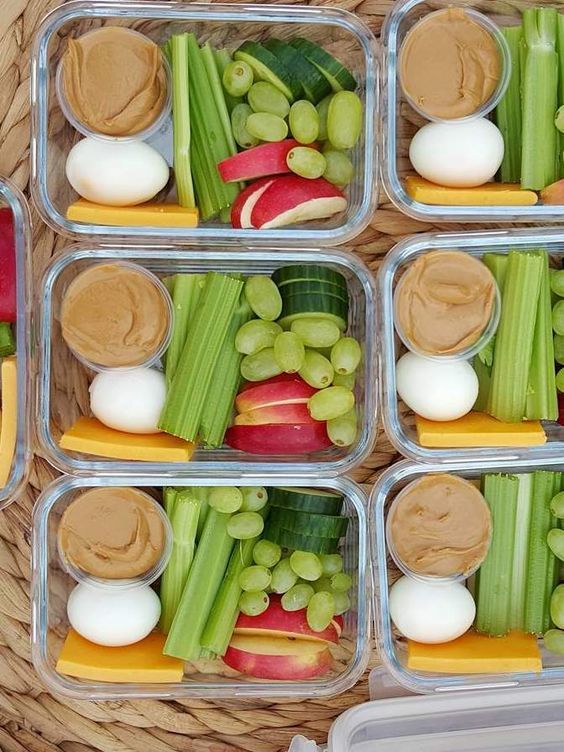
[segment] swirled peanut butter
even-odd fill
[[[137,577],[153,569],[161,558],[165,545],[165,528],[155,502],[146,494],[132,487],[107,487],[92,489],[82,494],[68,506],[62,516],[58,529],[59,547],[65,557],[74,567],[94,577],[106,579],[128,579]]]
[[[170,313],[164,294],[148,274],[140,269],[124,264],[98,264],[80,273],[69,286],[62,300],[60,317],[63,337],[73,351],[90,363],[107,368],[136,366],[147,362],[159,351],[168,333]]]
[[[491,517],[489,508],[481,493],[471,482],[450,474],[430,474],[415,481],[404,490],[391,511],[390,528],[392,543],[398,558],[412,572],[422,575],[445,577],[470,574],[484,559],[488,551],[491,534]]]
[[[110,26],[101,28],[77,38],[68,40],[68,46],[63,58],[63,82],[65,98],[76,119],[96,132],[111,136],[130,136],[146,129],[159,117],[165,104],[167,93],[167,80],[161,53],[157,45],[147,37],[123,27]]]
[[[408,32],[402,45],[399,57],[399,72],[401,84],[406,95],[426,114],[440,119],[455,119],[465,117],[477,111],[491,98],[497,87],[502,74],[502,60],[498,44],[492,33],[476,21],[461,8],[448,8],[428,14]]]
[[[433,355],[449,355],[461,352],[475,344],[489,324],[492,315],[496,294],[495,280],[488,268],[479,259],[460,251],[431,251],[417,258],[400,279],[395,294],[395,313],[396,321],[405,340],[421,353]]]

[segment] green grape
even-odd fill
[[[242,504],[242,494],[238,487],[215,487],[211,489],[208,498],[208,502],[211,507],[217,511],[222,513],[231,514],[238,511]]]
[[[330,94],[319,102],[316,107],[319,119],[319,126],[318,139],[325,142],[328,138],[327,127],[327,122],[329,106],[334,94]]]
[[[241,511],[246,512],[257,512],[264,508],[268,501],[268,495],[266,489],[263,487],[241,487],[241,491],[243,498],[243,502],[241,507]]]
[[[262,539],[256,543],[253,549],[253,561],[258,565],[270,568],[276,567],[281,558],[281,547],[277,544],[264,539]]]
[[[242,570],[239,576],[239,585],[242,590],[249,592],[256,592],[265,591],[270,586],[271,580],[271,574],[270,570],[263,566],[248,566]]]
[[[564,393],[564,368],[561,368],[556,374],[556,386],[558,391],[562,393]]]
[[[239,608],[242,613],[248,616],[257,616],[266,611],[269,605],[270,601],[268,594],[265,592],[242,592],[239,602]]]
[[[559,300],[554,306],[552,310],[552,323],[555,334],[564,335],[564,300]]]
[[[267,348],[253,355],[247,355],[242,359],[240,368],[242,377],[248,381],[260,381],[268,379],[283,373],[274,357],[274,352],[273,348]]]
[[[299,376],[311,386],[317,389],[321,389],[330,385],[333,379],[334,373],[333,367],[330,361],[322,355],[314,350],[306,348],[304,363],[302,367],[299,371]]]
[[[314,588],[310,585],[306,583],[298,583],[289,590],[282,596],[281,601],[282,608],[286,611],[294,612],[306,608],[311,598],[314,594]]]
[[[244,289],[246,299],[253,312],[261,319],[271,322],[273,322],[280,317],[282,310],[282,300],[278,288],[274,282],[270,277],[262,275],[255,275],[247,278]]]
[[[327,628],[331,621],[335,613],[335,602],[332,593],[321,591],[314,594],[308,603],[306,616],[308,624],[313,631],[320,632]]]
[[[552,653],[560,655],[564,655],[564,632],[557,629],[549,629],[543,636],[543,642],[546,650]]]
[[[290,331],[286,331],[278,335],[274,343],[274,356],[279,367],[286,373],[297,373],[304,364],[305,354],[305,349],[301,339],[298,335]]]
[[[356,93],[348,91],[340,91],[334,94],[328,107],[327,120],[327,133],[329,141],[337,149],[349,149],[354,147],[359,138],[363,123],[363,104]]]
[[[317,555],[311,552],[295,551],[290,555],[290,565],[293,571],[302,579],[308,581],[314,581],[319,579],[322,574],[322,568],[321,563]]]
[[[343,557],[339,554],[323,554],[319,557],[321,562],[323,575],[326,576],[331,576],[342,571],[343,567]]]
[[[354,407],[355,401],[354,393],[344,387],[338,386],[331,386],[315,393],[308,401],[308,409],[311,416],[318,421],[327,421],[341,416],[347,413]]]
[[[319,115],[317,110],[313,104],[306,100],[299,100],[292,105],[289,112],[289,124],[291,133],[295,140],[303,144],[309,144],[313,142],[318,138],[319,132]]]
[[[338,326],[332,321],[325,319],[304,318],[293,321],[291,325],[291,331],[298,335],[305,346],[316,348],[327,348],[331,347],[339,340],[341,333]]]
[[[343,572],[338,572],[331,577],[331,588],[333,592],[347,592],[352,586],[352,579],[350,575]]]
[[[550,609],[551,619],[558,628],[564,628],[564,585],[561,584],[556,587],[552,594],[550,604]]]
[[[288,152],[286,159],[287,167],[294,173],[302,177],[310,179],[315,179],[321,177],[325,171],[326,163],[325,156],[315,149],[304,146],[295,147]]]
[[[324,152],[324,156],[326,161],[326,167],[323,176],[329,182],[340,187],[348,185],[352,180],[354,176],[354,167],[348,156],[343,151],[329,150]]]
[[[553,293],[560,297],[564,298],[564,269],[559,270],[555,270],[551,273],[550,278],[550,286]]]
[[[245,540],[257,537],[263,532],[264,526],[264,520],[262,516],[256,512],[240,512],[232,516],[228,522],[227,527],[227,531],[230,536],[237,540]]]
[[[354,407],[346,413],[340,416],[327,421],[327,432],[330,439],[334,445],[344,447],[351,446],[356,440],[358,431],[357,420],[357,415],[356,408]]]
[[[551,501],[550,506],[551,514],[559,519],[564,519],[564,492],[559,492],[561,493],[556,494]]]
[[[242,325],[237,332],[235,339],[235,347],[238,352],[245,355],[252,355],[266,348],[273,347],[276,337],[282,332],[282,328],[273,321],[267,321],[259,319],[253,319]]]
[[[564,335],[555,334],[553,339],[554,341],[554,354],[555,360],[559,365],[564,365]]]
[[[290,105],[283,93],[272,84],[264,81],[259,81],[251,86],[248,92],[248,102],[252,109],[256,113],[268,113],[277,116],[282,119],[286,117],[290,111]]]
[[[272,572],[271,588],[274,593],[282,594],[286,592],[296,584],[298,580],[298,576],[291,567],[289,558],[281,560],[274,568]]]
[[[324,591],[328,592],[332,592],[331,587],[331,582],[330,577],[324,576],[319,579],[313,582],[313,587],[316,592]]]
[[[243,61],[235,61],[228,64],[224,70],[222,79],[224,87],[228,94],[234,97],[240,97],[244,95],[251,89],[253,82],[253,72],[250,66]]]
[[[350,610],[351,606],[351,601],[348,593],[344,592],[334,592],[333,595],[335,606],[335,615],[338,616]]]
[[[361,358],[361,349],[359,344],[353,337],[342,337],[333,347],[331,353],[331,362],[335,371],[340,374],[345,375],[353,373],[359,365]]]
[[[245,149],[253,147],[259,144],[260,139],[252,136],[246,128],[246,124],[248,117],[252,114],[252,110],[248,104],[244,103],[236,104],[231,113],[231,126],[233,135],[238,145]]]
[[[560,561],[564,561],[564,530],[557,528],[552,528],[547,535],[547,542],[548,546],[552,552]]]
[[[246,122],[246,128],[251,135],[263,141],[272,142],[277,142],[285,139],[288,134],[288,127],[285,121],[276,115],[263,112],[250,114]]]
[[[334,373],[333,383],[334,386],[343,386],[348,389],[353,390],[355,386],[356,382],[356,372],[349,374],[344,374]]]

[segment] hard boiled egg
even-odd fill
[[[451,641],[462,635],[471,627],[475,617],[476,607],[472,596],[465,586],[459,583],[445,584],[429,584],[404,576],[395,583],[390,590],[389,601],[390,616],[397,629],[407,638],[423,643],[442,643]]]
[[[131,206],[150,200],[167,184],[169,177],[169,168],[165,160],[158,151],[142,141],[114,142],[88,137],[78,142],[69,153],[66,164],[66,176],[75,191],[85,199],[102,205],[121,206]]]
[[[406,405],[418,415],[433,421],[448,421],[460,418],[471,410],[478,396],[479,383],[475,372],[469,362],[463,360],[444,362],[433,360],[408,352],[399,359],[396,366],[396,380],[397,392]]]
[[[422,177],[439,185],[450,187],[473,187],[482,185],[494,177],[500,166],[504,155],[504,143],[502,134],[492,122],[484,118],[460,123],[430,123],[421,128],[411,141],[409,155],[413,167]]]
[[[67,604],[68,619],[73,629],[86,639],[97,644],[108,646],[122,646],[135,643],[145,638],[155,627],[160,617],[161,605],[158,596],[150,586],[144,586],[115,590],[81,583],[74,588],[69,597]]]
[[[97,373],[90,386],[90,406],[95,417],[110,428],[130,433],[145,434],[159,432],[158,423],[166,397],[166,381],[163,373],[153,368],[137,368],[125,371],[113,370]]]

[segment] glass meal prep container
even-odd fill
[[[353,14],[337,8],[290,6],[168,3],[90,2],[77,1],[64,4],[46,16],[35,40],[32,67],[32,195],[39,212],[44,220],[57,231],[70,236],[90,236],[133,239],[141,237],[164,238],[170,243],[204,243],[256,245],[333,245],[349,241],[363,230],[370,220],[377,202],[377,153],[375,127],[378,104],[378,78],[376,41],[370,30]],[[69,148],[82,137],[65,119],[58,105],[55,93],[55,76],[58,62],[64,50],[63,39],[80,35],[103,24],[124,25],[145,34],[160,45],[173,33],[193,31],[200,41],[212,40],[233,49],[246,40],[260,40],[267,32],[283,39],[297,34],[322,44],[342,58],[358,80],[364,105],[364,128],[353,154],[356,177],[349,187],[347,211],[329,219],[314,221],[279,229],[263,230],[239,230],[217,223],[205,223],[197,228],[115,227],[69,221],[65,217],[66,208],[76,196],[65,178],[64,164]],[[171,128],[166,126],[149,141],[171,157],[172,141]]]
[[[564,235],[556,229],[535,231],[521,229],[515,230],[463,233],[423,234],[406,239],[395,246],[386,256],[379,271],[378,294],[382,332],[380,339],[380,354],[382,362],[382,386],[381,391],[383,423],[388,436],[399,452],[412,459],[424,462],[449,463],[463,458],[469,462],[481,462],[486,459],[542,461],[547,460],[555,461],[562,457],[564,450],[564,427],[556,422],[542,421],[547,438],[546,444],[537,446],[511,447],[430,448],[421,446],[418,442],[413,420],[413,413],[405,408],[399,399],[396,389],[396,362],[402,351],[401,341],[394,330],[393,294],[400,272],[411,262],[419,256],[432,250],[458,250],[480,258],[484,253],[505,253],[516,250],[545,249],[553,260],[560,262],[564,257]]]
[[[157,697],[168,699],[191,697],[326,697],[349,690],[360,678],[368,662],[370,615],[367,568],[367,541],[366,498],[359,486],[345,478],[307,480],[309,486],[338,492],[345,497],[343,512],[350,520],[342,548],[345,569],[352,573],[351,608],[344,617],[344,628],[333,669],[329,674],[308,681],[274,681],[256,680],[243,676],[198,673],[193,665],[185,674],[182,682],[173,684],[143,684],[84,681],[59,674],[55,669],[56,660],[68,627],[66,600],[75,583],[61,566],[57,551],[57,526],[62,513],[79,492],[92,488],[128,486],[158,490],[168,485],[197,486],[216,486],[219,480],[213,476],[189,476],[170,473],[113,477],[100,475],[94,478],[60,477],[46,488],[34,508],[33,530],[32,639],[33,662],[41,678],[51,690],[80,699],[94,700]],[[222,485],[241,486],[273,486],[273,479],[263,475],[250,477],[232,476],[221,480]],[[287,487],[304,486],[304,477],[280,476],[277,482]]]
[[[450,464],[448,468],[440,464],[423,465],[404,460],[389,468],[380,476],[371,494],[369,502],[369,517],[373,579],[375,590],[375,627],[377,644],[383,665],[396,681],[412,692],[427,693],[469,689],[491,689],[531,685],[536,686],[564,683],[564,657],[548,652],[541,645],[542,669],[539,673],[521,672],[486,674],[452,674],[415,671],[407,667],[407,645],[403,639],[399,639],[391,621],[389,606],[389,588],[402,574],[390,564],[391,560],[386,537],[386,521],[391,501],[410,482],[433,473],[451,473],[469,480],[478,479],[482,473],[522,473],[537,470],[561,471],[563,466],[555,464],[531,464],[524,461],[503,464],[496,460],[483,461],[478,468],[462,460]]]
[[[294,473],[308,475],[334,475],[346,473],[371,452],[377,424],[376,369],[375,339],[377,331],[373,278],[367,267],[351,254],[333,250],[236,251],[225,249],[190,251],[164,246],[98,246],[82,244],[71,247],[51,264],[43,280],[39,332],[40,375],[38,381],[38,436],[43,450],[51,463],[62,471],[75,474],[110,473],[143,473],[160,471],[201,473],[238,471],[243,472]],[[195,273],[213,270],[246,274],[269,274],[279,267],[294,263],[313,265],[323,264],[340,272],[347,279],[349,298],[349,333],[364,345],[363,361],[359,367],[355,391],[358,410],[358,435],[354,444],[348,448],[334,447],[305,455],[252,455],[226,447],[218,449],[197,449],[189,464],[111,460],[62,450],[57,444],[62,432],[68,429],[77,417],[88,413],[88,370],[73,356],[62,338],[58,319],[62,293],[79,272],[98,261],[131,261],[162,277],[175,273]]]
[[[416,219],[432,222],[531,222],[562,221],[564,217],[564,205],[502,206],[461,206],[431,205],[416,201],[409,196],[402,181],[405,176],[414,173],[409,161],[408,152],[411,139],[419,128],[428,122],[413,110],[402,93],[398,73],[398,59],[402,42],[409,30],[428,13],[453,6],[472,9],[487,16],[499,26],[515,25],[519,20],[524,9],[540,5],[532,0],[525,0],[515,5],[487,0],[462,0],[453,4],[447,0],[400,0],[394,3],[382,27],[382,117],[380,123],[382,135],[382,179],[385,190],[392,202],[403,212]],[[561,4],[554,2],[542,2],[543,7],[550,6],[562,10]]]

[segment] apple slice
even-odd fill
[[[308,220],[326,218],[346,209],[347,201],[340,190],[323,178],[311,179],[304,178],[297,175],[286,175],[275,180],[261,196],[254,206],[251,216],[251,224],[258,229],[270,229]]]
[[[300,144],[293,139],[287,139],[283,141],[267,143],[248,149],[219,162],[218,169],[223,182],[235,182],[251,180],[258,178],[286,173],[290,172],[286,162],[287,153]]]
[[[340,637],[342,633],[344,626],[344,620],[342,615],[338,615],[333,618],[331,623],[337,631],[338,637]]]
[[[279,404],[262,407],[237,415],[235,419],[235,425],[294,424],[300,424],[315,423],[316,421],[310,416],[306,402],[299,403]]]
[[[309,399],[317,390],[309,385],[297,375],[292,374],[290,378],[275,377],[261,382],[252,383],[246,387],[236,396],[235,405],[237,412],[244,413],[264,407],[286,404],[306,404]]]
[[[295,652],[278,654],[270,651],[282,649],[273,643],[269,648],[267,638],[255,638],[251,640],[247,639],[241,644],[243,639],[234,637],[223,658],[226,665],[244,674],[263,679],[298,680],[312,678],[327,672],[331,668],[333,660],[330,650],[321,642],[317,643],[297,640],[287,640],[290,644],[289,648]],[[315,650],[304,650],[303,646],[315,647]]]
[[[231,212],[231,222],[233,228],[242,229],[248,229],[252,227],[251,222],[251,213],[256,203],[262,194],[269,186],[273,182],[274,178],[261,178],[247,187],[238,195],[233,204]]]
[[[250,616],[240,613],[234,631],[234,635],[275,636],[283,636],[305,640],[337,644],[339,640],[339,634],[336,627],[332,622],[323,632],[315,632],[308,625],[305,608],[294,612],[286,611],[282,608],[280,596],[271,594],[269,608],[258,616]]]
[[[229,428],[226,433],[225,443],[232,448],[252,454],[269,455],[306,454],[312,452],[321,451],[333,445],[327,434],[326,422],[316,422],[312,424],[254,425],[236,425]]]

